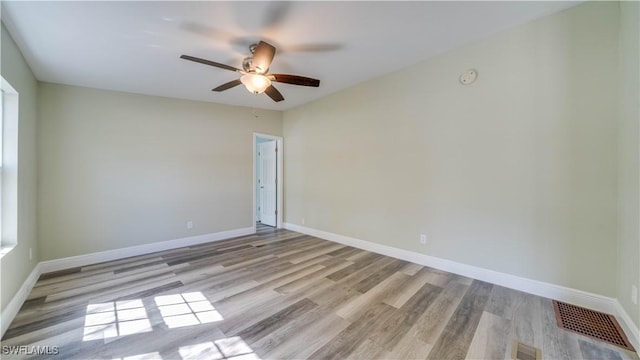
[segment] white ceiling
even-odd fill
[[[2,1],[2,20],[17,43],[37,78],[42,81],[145,94],[281,110],[289,109],[356,84],[394,71],[494,33],[573,6],[576,2],[343,2],[182,2],[152,1],[58,2]],[[279,49],[269,72],[295,74],[321,79],[320,88],[312,88],[275,83],[286,100],[277,104],[263,94],[254,97],[241,86],[219,93],[211,92],[212,88],[239,77],[237,73],[179,59],[182,53],[241,68],[241,60],[249,54],[248,45],[264,39]]]

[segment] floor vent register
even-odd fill
[[[565,303],[557,301],[553,301],[557,323],[559,327],[567,330],[621,347],[631,351],[635,351],[614,316],[604,313]]]

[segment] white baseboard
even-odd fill
[[[629,340],[637,351],[640,351],[640,330],[629,315],[622,306],[616,298],[615,307],[616,305],[616,311],[613,313],[617,315],[618,320]]]
[[[227,239],[235,237],[243,236],[255,233],[255,227],[248,227],[243,228],[183,238],[135,246],[76,256],[40,262],[41,273],[44,273],[93,264],[120,259],[128,257],[141,255],[188,246]]]
[[[39,264],[37,264],[14,296],[8,304],[5,309],[3,309],[0,315],[0,338],[2,337],[26,300],[31,290],[37,281],[41,273]]]
[[[2,312],[0,316],[0,338],[2,337],[22,306],[41,274],[75,267],[88,265],[106,261],[111,261],[133,256],[143,255],[155,252],[228,239],[253,234],[255,233],[255,226],[177,239],[106,251],[40,262],[34,268],[7,306]]]
[[[396,258],[460,275],[540,296],[565,302],[615,315],[635,348],[640,350],[640,334],[637,327],[630,317],[615,298],[608,297],[562,286],[512,275],[431,256],[333,233],[289,223],[284,223],[285,228],[294,231],[350,246]]]

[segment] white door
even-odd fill
[[[276,226],[277,196],[277,171],[276,140],[257,144],[258,148],[258,179],[259,219],[264,225]]]

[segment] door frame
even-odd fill
[[[283,137],[253,132],[253,164],[252,171],[253,175],[252,188],[253,197],[252,214],[252,221],[254,232],[256,231],[256,224],[257,220],[256,213],[257,196],[256,189],[257,183],[256,179],[257,175],[256,169],[257,163],[257,139],[260,138],[272,140],[275,140],[277,145],[277,152],[276,156],[277,162],[276,170],[277,182],[276,211],[277,209],[276,224],[276,228],[281,228],[283,221]]]

